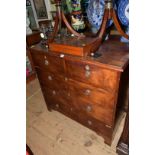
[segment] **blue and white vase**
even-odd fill
[[[88,20],[90,24],[92,27],[92,32],[96,33],[100,28],[101,26],[104,13],[105,1],[106,0],[90,0],[86,11],[87,13]],[[109,26],[112,24],[112,20],[106,25]]]
[[[89,22],[94,30],[94,32],[96,28],[96,31],[99,30],[99,29],[101,25],[104,12],[104,7],[105,3],[104,0],[90,0],[90,2],[89,2],[87,10],[86,9],[87,15]]]

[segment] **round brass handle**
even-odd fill
[[[56,95],[56,91],[54,89],[52,92],[53,95]]]
[[[54,105],[57,107],[55,108],[59,108],[59,104]]]
[[[108,128],[110,128],[112,127],[108,125],[104,125]]]
[[[51,80],[52,80],[52,78],[49,74],[48,79]]]
[[[90,71],[90,67],[91,66],[87,65],[85,66],[85,70]]]
[[[92,110],[92,106],[90,105],[89,104],[86,108],[87,113],[88,112],[91,112]]]
[[[64,58],[65,55],[64,54],[60,54],[60,58]]]
[[[91,53],[92,58],[94,55],[94,53]]]
[[[92,123],[89,119],[88,121],[88,124],[91,125],[92,125]]]
[[[49,64],[48,60],[45,60],[45,65],[49,65]]]
[[[85,77],[89,78],[91,74],[91,72],[90,71],[86,71],[85,73]]]
[[[90,95],[91,91],[92,90],[86,89],[84,93],[86,96]]]
[[[65,81],[68,81],[68,79],[69,78],[65,77]]]

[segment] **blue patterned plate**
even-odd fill
[[[129,0],[119,0],[118,2],[118,6],[117,13],[118,11],[118,16],[120,20],[123,25],[128,26],[129,24]]]

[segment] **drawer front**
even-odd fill
[[[66,91],[68,86],[67,85],[67,78],[66,78],[62,76],[62,77],[58,75],[51,72],[43,71],[39,69],[36,69],[38,78],[40,82],[40,84],[49,88],[57,90],[61,90]]]
[[[113,124],[113,118],[115,107],[115,102],[114,98],[115,98],[114,94],[104,91],[80,82],[74,82],[76,81],[69,80],[69,87],[71,94],[72,98],[75,98],[74,105],[74,106],[77,110],[81,111],[87,115],[91,116],[105,123],[110,126]]]
[[[81,111],[75,111],[76,113],[76,115],[73,115],[73,119],[77,121],[87,127],[97,132],[98,134],[103,135],[110,136],[109,132],[110,133],[112,133],[113,127],[106,124],[98,120],[91,116],[87,115]]]
[[[68,76],[75,80],[80,81],[85,83],[90,84],[97,87],[102,88],[108,91],[113,92],[116,90],[117,80],[118,82],[118,76],[116,71],[112,71],[112,70],[105,69],[97,65],[88,63],[88,62],[81,61],[75,60],[66,60],[66,67]]]
[[[31,52],[32,57],[34,65],[35,66],[45,70],[48,71],[55,73],[59,73],[63,74],[65,72],[64,69],[64,60],[61,58],[57,56],[50,56],[48,53],[34,52],[35,53]]]
[[[44,96],[45,100],[49,110],[53,109],[54,110],[58,111],[72,119],[95,131],[98,134],[104,137],[104,138],[109,137],[111,137],[113,130],[113,126],[110,126],[106,124],[99,120],[98,120],[92,116],[89,115],[83,112],[82,110],[78,109],[70,104],[71,103],[73,102],[69,96],[69,98],[64,94],[65,92],[60,91],[55,94],[52,93],[52,89],[50,89],[46,87],[42,87],[42,89]]]
[[[46,87],[42,87],[42,89],[44,96],[45,99],[48,107],[50,108],[48,109],[52,109],[60,112],[74,120],[77,121],[82,124],[91,129],[92,129],[97,132],[102,134],[103,128],[105,128],[107,130],[112,130],[112,127],[93,117],[88,115],[81,110],[77,109],[69,103],[73,101],[69,99],[71,98],[66,98],[65,95],[60,97],[64,92],[57,92],[54,96],[52,93],[52,89],[50,89]]]
[[[61,90],[61,89],[56,91],[55,89],[51,89],[47,87],[43,86],[42,87],[42,92],[43,90],[44,97],[46,101],[46,103],[49,109],[53,109],[61,112],[65,114],[70,114],[69,116],[71,117],[73,114],[73,109],[75,108],[73,108],[71,103],[73,102],[72,100],[66,91]]]
[[[58,90],[52,89],[45,86],[42,86],[42,90],[44,95],[46,99],[46,100],[50,106],[57,108],[61,105],[68,106],[70,106],[71,98],[68,96],[66,91],[60,89]]]
[[[49,95],[45,94],[47,95],[44,95],[45,99],[49,109],[55,110],[60,112],[66,116],[67,116],[72,119],[89,128],[93,130],[99,134],[99,135],[104,136],[110,137],[112,133],[113,129],[114,128],[98,120],[91,116],[87,115],[80,110],[75,109],[75,108],[70,106],[70,105],[65,102],[61,100],[61,102],[58,98],[54,98]]]

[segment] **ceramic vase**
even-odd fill
[[[90,0],[86,11],[87,13],[88,20],[91,26],[92,32],[95,33],[100,29],[102,22],[104,14],[105,2],[105,0]],[[111,20],[109,20],[107,24],[107,27],[111,25],[112,25],[113,21]]]
[[[99,29],[101,25],[104,12],[104,7],[105,3],[104,0],[90,0],[86,11],[87,13],[88,20],[92,28],[92,30],[94,33],[99,30]]]
[[[71,24],[75,31],[79,32],[83,32],[85,28],[85,24],[84,22],[82,10],[81,5],[81,0],[66,0],[66,4],[69,12],[71,15]]]

